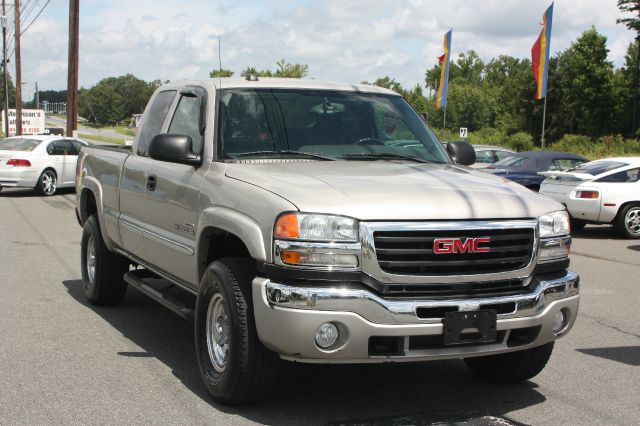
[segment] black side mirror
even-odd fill
[[[473,147],[470,143],[463,141],[456,141],[454,142],[450,142],[447,144],[446,149],[449,154],[454,162],[458,164],[467,166],[476,163],[476,155],[475,151]]]
[[[202,164],[202,158],[199,154],[192,152],[192,140],[189,136],[172,134],[159,134],[154,137],[151,142],[149,148],[149,156],[153,159],[161,161],[177,163],[189,165],[196,167]]]

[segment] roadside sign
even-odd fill
[[[464,127],[461,127],[459,130],[459,134],[461,138],[467,138],[468,133],[468,129]]]
[[[45,128],[45,112],[41,109],[22,109],[22,134],[40,134],[44,132]],[[9,135],[16,135],[16,109],[8,109],[9,121]],[[5,129],[4,114],[4,109],[2,112],[2,129]]]

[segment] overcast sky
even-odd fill
[[[541,17],[550,2],[546,0],[276,0],[271,1],[217,0],[80,0],[80,86],[89,87],[105,77],[131,73],[147,81],[155,79],[170,80],[207,77],[211,70],[218,67],[218,35],[222,36],[222,66],[238,73],[247,66],[273,69],[278,59],[309,64],[309,78],[343,81],[353,83],[388,75],[408,86],[418,83],[424,86],[424,71],[434,65],[442,51],[443,33],[453,27],[452,50],[454,59],[461,52],[473,49],[485,60],[504,54],[530,59],[530,49],[540,30]],[[25,85],[25,100],[33,95],[33,82],[38,81],[41,90],[66,88],[67,58],[68,0],[52,0],[22,38],[23,80],[31,83]],[[624,62],[624,54],[633,34],[615,20],[621,16],[614,0],[559,0],[555,2],[551,49],[553,54],[566,49],[579,34],[593,25],[608,37],[609,59],[618,67]],[[27,11],[34,5],[34,12],[24,20],[27,25],[47,0],[22,0]],[[14,76],[14,60],[8,68]]]

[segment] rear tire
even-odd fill
[[[128,259],[110,252],[104,243],[96,215],[92,215],[85,221],[81,242],[81,267],[83,282],[83,288],[86,296],[93,305],[113,305],[121,302],[125,295],[128,286],[122,277],[129,269],[129,263]]]
[[[614,224],[617,231],[620,235],[626,238],[631,238],[635,239],[640,238],[640,205],[636,204],[632,204],[624,207],[619,213]]]
[[[42,172],[34,189],[42,196],[50,196],[54,195],[57,189],[57,176],[56,172],[52,169],[47,169]]]
[[[253,312],[251,282],[255,274],[255,263],[252,259],[240,258],[222,258],[210,264],[203,277],[196,305],[195,320],[195,332],[196,354],[201,376],[207,389],[216,401],[230,405],[237,405],[255,402],[267,397],[277,382],[279,359],[274,353],[265,348],[258,339]]]
[[[474,374],[488,381],[500,383],[515,383],[524,381],[532,378],[541,372],[546,365],[551,355],[554,345],[554,341],[541,346],[510,353],[470,358],[465,359],[465,362]]]

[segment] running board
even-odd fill
[[[176,296],[179,292],[188,297],[190,296],[179,289],[173,284],[167,280],[158,277],[144,269],[138,269],[124,274],[124,278],[125,282],[186,320],[190,321],[194,321],[194,309],[188,305],[188,302],[181,300]]]

